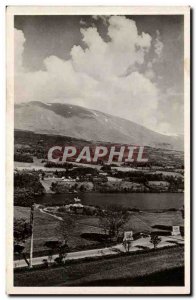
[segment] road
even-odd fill
[[[119,253],[120,252],[124,252],[126,251],[122,243],[114,246],[106,248],[87,250],[83,251],[71,252],[67,254],[66,259],[67,260],[75,260],[88,257],[94,257],[101,256],[114,255]],[[133,241],[129,251],[133,252],[145,249],[142,247],[147,247],[152,250],[153,246],[150,242],[150,238],[148,237],[146,238],[141,238],[137,240]],[[167,246],[175,246],[177,242],[179,244],[184,244],[184,240],[180,236],[172,237],[174,236],[170,236],[168,237],[161,237],[161,242],[158,246],[158,248],[161,248]],[[37,257],[33,258],[33,265],[38,265],[42,264],[44,259],[48,260],[48,256],[43,256],[41,257]],[[25,267],[27,266],[26,262],[22,259],[20,260],[15,260],[14,263],[14,268],[18,268]],[[56,258],[58,257],[58,255],[53,255],[51,263]]]
[[[166,249],[160,249],[154,252],[138,253],[134,255],[122,256],[114,256],[107,260],[103,259],[72,264],[67,264],[53,268],[34,269],[29,272],[23,271],[15,272],[14,277],[14,286],[32,287],[73,286],[130,286],[141,286],[141,282],[144,286],[184,286],[184,273],[183,269],[184,261],[184,251],[183,247],[171,247]]]

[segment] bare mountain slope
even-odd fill
[[[56,103],[50,104],[45,104],[41,102],[31,102],[29,103],[15,105],[15,129],[26,130],[32,131],[37,133],[56,134],[65,136],[69,136],[80,139],[89,140],[109,142],[143,145],[147,145],[155,147],[166,148],[181,150],[183,149],[183,137],[173,137],[159,134],[135,123],[118,117],[106,114],[102,112],[96,111],[73,105]]]

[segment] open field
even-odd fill
[[[56,228],[59,222],[60,221],[51,216],[40,212],[38,209],[35,209],[34,218],[34,252],[41,252],[49,249],[44,246],[45,242],[49,240],[55,240],[59,238]],[[83,233],[90,232],[100,232],[100,229],[94,226],[95,222],[93,218],[89,224],[83,223],[83,219],[85,220],[86,217],[82,218],[82,216],[73,215],[75,226],[69,236],[68,241],[69,246],[70,250],[75,249],[75,250],[80,249],[84,247],[90,248],[95,246],[95,245],[99,246],[101,244],[98,242],[84,239],[79,236]],[[23,218],[29,220],[30,216],[30,209],[25,207],[15,207],[15,218]],[[28,239],[26,243],[26,251],[28,254],[30,247],[30,240]]]
[[[71,250],[77,250],[88,249],[102,247],[104,244],[96,240],[88,239],[81,237],[82,234],[87,233],[101,233],[101,230],[99,226],[99,218],[95,216],[75,215],[71,215],[74,220],[75,227],[70,231],[68,239],[68,244]],[[176,224],[183,226],[183,220],[179,211],[169,211],[160,213],[162,212],[157,213],[147,212],[135,212],[130,214],[130,218],[125,227],[125,230],[131,230],[135,233],[148,230],[149,231],[153,230],[152,226],[159,225],[171,226]],[[56,230],[59,220],[47,214],[43,213],[38,209],[35,209],[34,218],[34,255],[42,255],[42,251],[43,252],[49,249],[44,246],[45,242],[49,240],[53,240],[58,238],[58,234]],[[15,218],[23,218],[29,220],[30,216],[30,208],[16,206],[14,211]],[[29,253],[30,246],[30,242],[31,241],[27,240],[26,245],[26,252]]]
[[[47,269],[41,269],[29,271],[16,271],[14,277],[14,286],[80,286],[97,285],[101,286],[116,285],[127,286],[135,285],[139,286],[148,285],[183,285],[183,280],[184,252],[184,248],[179,246],[167,249],[160,249],[146,253],[124,255],[119,257],[114,257],[102,258],[86,262],[76,262],[68,265]]]

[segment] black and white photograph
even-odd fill
[[[7,7],[7,133],[8,139],[7,162],[8,190],[7,195],[8,233],[7,294],[190,294],[190,288],[190,7],[184,7],[120,7],[66,7],[16,7]]]

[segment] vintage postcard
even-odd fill
[[[7,294],[78,294],[117,295],[190,294],[191,289],[190,268],[190,75],[190,7],[65,7],[7,6],[7,15]]]

